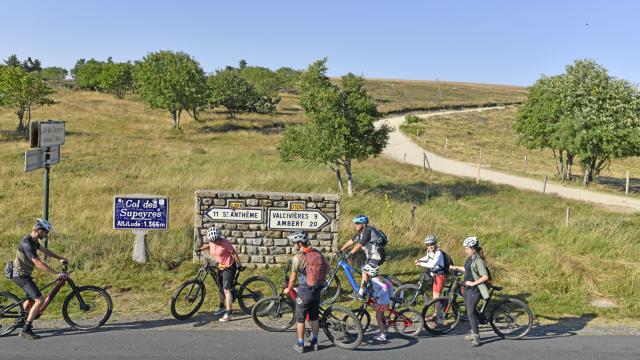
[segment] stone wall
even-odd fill
[[[339,195],[331,194],[280,193],[268,192],[250,192],[215,190],[197,190],[195,194],[195,212],[194,249],[200,247],[206,237],[206,232],[209,227],[214,226],[221,230],[223,236],[233,244],[243,264],[247,266],[264,268],[289,261],[293,250],[287,239],[288,234],[296,230],[305,228],[310,237],[312,246],[326,254],[334,253],[338,247],[338,237],[340,210]]]

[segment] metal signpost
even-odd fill
[[[143,194],[132,194],[130,195],[116,195],[114,198],[114,216],[113,225],[114,229],[123,230],[131,230],[135,236],[133,256],[133,260],[139,263],[146,263],[148,260],[148,249],[146,239],[147,232],[154,230],[159,231],[166,231],[168,227],[169,202],[168,198],[164,196]]]
[[[30,132],[30,144],[33,149],[25,152],[25,160],[24,171],[27,172],[42,168],[45,168],[44,177],[44,195],[43,218],[49,220],[49,180],[50,166],[60,162],[60,145],[63,145],[65,141],[65,122],[49,120],[45,122],[32,122]],[[44,247],[48,247],[48,239],[45,239]]]

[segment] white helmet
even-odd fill
[[[378,275],[379,271],[379,267],[377,265],[366,263],[368,264],[363,265],[361,269],[361,270],[370,276],[374,276]]]
[[[51,223],[46,220],[41,218],[37,218],[34,225],[34,229],[37,230],[43,230],[47,232],[49,232],[52,230],[52,226]]]
[[[478,237],[468,237],[464,240],[463,245],[465,247],[476,248],[480,246],[480,244],[477,238]]]
[[[425,245],[431,245],[436,243],[436,236],[434,235],[427,235],[425,239],[424,240]]]
[[[207,232],[206,236],[209,241],[213,241],[214,242],[220,239],[221,238],[221,234],[219,230],[215,227],[210,227]]]
[[[297,243],[299,242],[305,244],[303,245],[307,245],[309,241],[309,238],[307,233],[303,231],[297,231],[292,233],[287,237],[289,241],[293,244]]]

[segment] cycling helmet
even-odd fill
[[[34,225],[34,229],[37,230],[42,230],[48,232],[52,231],[52,227],[51,223],[46,220],[41,218],[37,218]]]
[[[431,245],[436,243],[436,236],[434,235],[427,235],[424,240],[425,245]]]
[[[357,216],[353,218],[352,222],[356,224],[368,224],[369,222],[368,216],[364,215],[357,215]]]
[[[307,233],[303,231],[297,231],[292,233],[287,237],[289,241],[293,244],[298,243],[298,242],[306,245],[309,241],[309,238]]]
[[[478,237],[468,237],[464,240],[463,245],[465,247],[476,248],[480,246],[480,244],[477,238]]]
[[[366,263],[368,264],[363,265],[361,269],[364,272],[370,276],[374,276],[378,275],[379,271],[379,267],[377,265]]]
[[[215,227],[210,227],[207,232],[206,236],[209,241],[213,241],[214,242],[220,239],[221,238],[221,234],[219,230]]]

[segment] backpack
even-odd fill
[[[380,230],[372,226],[368,226],[371,230],[371,238],[370,242],[375,245],[382,248],[386,246],[388,242],[388,239],[385,233]]]
[[[9,279],[12,279],[13,275],[13,269],[14,271],[13,265],[13,261],[8,261],[5,266],[4,271],[4,276]]]
[[[306,263],[305,267],[306,285],[310,287],[314,287],[323,286],[325,282],[327,273],[329,267],[327,261],[321,253],[314,249],[310,249],[309,251],[304,254],[305,259]]]
[[[446,275],[449,275],[450,273],[450,269],[451,265],[454,265],[454,263],[451,257],[447,253],[440,249],[444,259],[444,268],[443,270]]]

